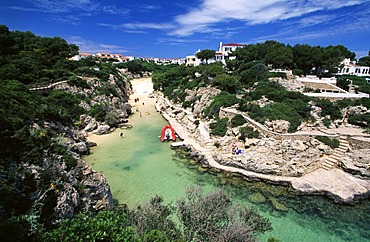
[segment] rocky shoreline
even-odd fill
[[[210,121],[198,117],[200,112],[195,105],[193,111],[184,109],[173,104],[158,93],[157,98],[156,108],[162,115],[174,128],[177,134],[183,141],[174,143],[172,145],[183,149],[188,153],[189,157],[201,163],[201,165],[218,171],[229,172],[242,175],[244,179],[262,181],[276,184],[287,185],[304,194],[323,195],[330,197],[337,203],[354,204],[359,200],[368,198],[370,194],[370,174],[368,166],[364,169],[359,163],[368,164],[366,159],[369,149],[358,149],[354,152],[352,148],[343,158],[342,166],[325,171],[320,165],[324,157],[331,154],[333,150],[310,136],[304,141],[292,138],[287,138],[282,141],[268,136],[261,139],[247,140],[244,144],[235,139],[237,131],[232,129],[225,137],[220,138],[211,136],[208,127]],[[230,154],[230,148],[233,143],[243,148],[243,155],[234,155]],[[348,157],[353,157],[356,152],[361,153],[360,157],[365,157],[366,161],[353,159],[350,162]],[[352,173],[345,172],[346,163],[352,164]],[[206,101],[197,103],[200,106],[206,106]],[[212,97],[209,93],[205,95]]]

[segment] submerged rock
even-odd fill
[[[265,197],[262,193],[258,192],[252,194],[248,197],[251,202],[256,203],[264,203],[266,202],[266,198]]]
[[[272,197],[269,198],[269,199],[271,202],[274,208],[279,211],[287,212],[288,210],[288,208],[277,200],[276,198]]]

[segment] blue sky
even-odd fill
[[[53,37],[59,36],[80,47],[80,51],[92,53],[102,52],[119,53],[125,55],[144,57],[168,57],[177,58],[193,54],[198,49],[217,49],[220,42],[248,44],[274,40],[290,45],[301,44],[317,45],[324,46],[342,44],[357,54],[357,58],[367,55],[370,50],[370,0],[189,0],[185,1],[167,0],[54,0],[0,0],[0,23],[8,26],[10,30],[30,31],[37,35]]]

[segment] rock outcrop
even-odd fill
[[[87,97],[90,102],[82,101],[79,105],[88,112],[97,107],[101,110],[97,112],[105,112],[104,116],[98,120],[90,115],[81,115],[79,123],[80,124],[80,128],[87,132],[91,132],[96,130],[96,134],[105,134],[111,132],[114,128],[119,126],[127,121],[128,116],[132,113],[131,106],[128,102],[129,94],[132,92],[130,83],[125,71],[121,71],[122,74],[116,74],[119,76],[110,75],[108,81],[102,81],[96,78],[79,77],[86,82],[88,87],[74,85],[68,82],[65,82],[55,87],[56,89],[60,89],[73,94]],[[109,95],[103,90],[110,90]],[[107,125],[111,126],[108,128],[105,126]]]
[[[242,143],[238,143],[231,140],[225,143],[221,143],[221,155],[218,155],[218,161],[219,163],[241,168],[258,173],[269,174],[284,176],[301,176],[317,168],[320,158],[323,154],[323,151],[317,148],[321,143],[312,138],[309,142],[305,142],[298,140],[284,140],[282,141],[269,138],[264,138],[256,140],[252,143],[247,140],[248,146],[242,146]],[[230,154],[233,142],[244,153],[235,155]]]
[[[52,223],[57,223],[66,218],[71,218],[77,213],[83,211],[97,211],[111,206],[113,202],[111,191],[106,179],[103,175],[93,170],[80,156],[89,154],[89,148],[97,144],[87,141],[84,133],[74,128],[65,126],[59,122],[47,122],[39,121],[38,123],[34,123],[31,127],[32,132],[50,132],[55,134],[50,148],[44,151],[43,163],[36,165],[28,165],[24,162],[23,167],[29,171],[36,183],[44,184],[49,183],[50,187],[45,190],[38,190],[34,195],[35,199],[45,204],[44,207],[53,207],[53,210],[47,212],[49,218]],[[64,150],[64,154],[60,156],[60,150]],[[58,150],[59,155],[56,155],[54,149]],[[49,180],[45,181],[46,176]],[[43,212],[39,211],[40,215]]]

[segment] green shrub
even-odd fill
[[[68,83],[70,85],[87,89],[91,89],[91,86],[87,83],[88,82],[78,77],[73,76],[69,78]]]
[[[323,118],[323,123],[325,127],[329,128],[331,123],[330,119],[325,118],[324,120]]]
[[[79,214],[72,219],[65,220],[57,229],[43,234],[43,241],[114,241],[138,241],[138,238],[135,234],[134,229],[130,226],[128,216],[124,211],[118,210],[104,210],[95,215],[91,214]]]
[[[271,103],[273,104],[267,106],[263,108],[257,109],[254,110],[249,113],[251,117],[259,122],[264,123],[265,119],[272,120],[285,120],[289,122],[291,124],[288,131],[290,132],[294,132],[301,123],[302,117],[298,114],[294,108],[283,103]]]
[[[300,76],[304,74],[303,70],[299,69],[293,69],[292,71],[293,75],[295,75]]]
[[[247,138],[259,138],[260,134],[258,130],[256,130],[253,128],[249,126],[245,127],[242,127],[240,130],[240,134],[239,139],[241,140],[245,140]]]
[[[239,99],[233,94],[228,93],[223,91],[216,96],[215,95],[214,99],[210,105],[204,109],[204,112],[205,116],[209,117],[213,117],[217,118],[219,114],[219,111],[221,107],[229,107],[239,102]]]
[[[348,122],[351,124],[352,124],[365,128],[370,128],[370,113],[364,113],[366,114],[353,115],[348,118]]]
[[[116,112],[108,112],[105,117],[104,122],[108,125],[112,127],[117,127],[119,123],[118,117]]]
[[[228,118],[221,118],[223,119],[218,119],[216,122],[212,123],[210,123],[211,133],[211,134],[221,136],[225,136],[226,132],[227,132],[227,128]]]
[[[340,147],[339,146],[339,142],[340,144],[339,140],[330,138],[326,136],[316,136],[315,138],[321,142],[329,146],[333,149]]]
[[[342,117],[339,106],[327,99],[315,99],[315,104],[320,107],[321,107],[322,111],[321,112],[321,116],[324,116],[322,117],[329,115],[331,120],[333,120],[338,119]]]
[[[105,119],[107,113],[108,107],[107,109],[106,105],[96,103],[92,106],[90,112],[89,110],[89,115],[93,117],[98,121],[103,122]]]
[[[245,118],[242,115],[238,114],[234,116],[231,120],[231,126],[233,127],[237,127],[242,125],[246,123],[247,122]]]

